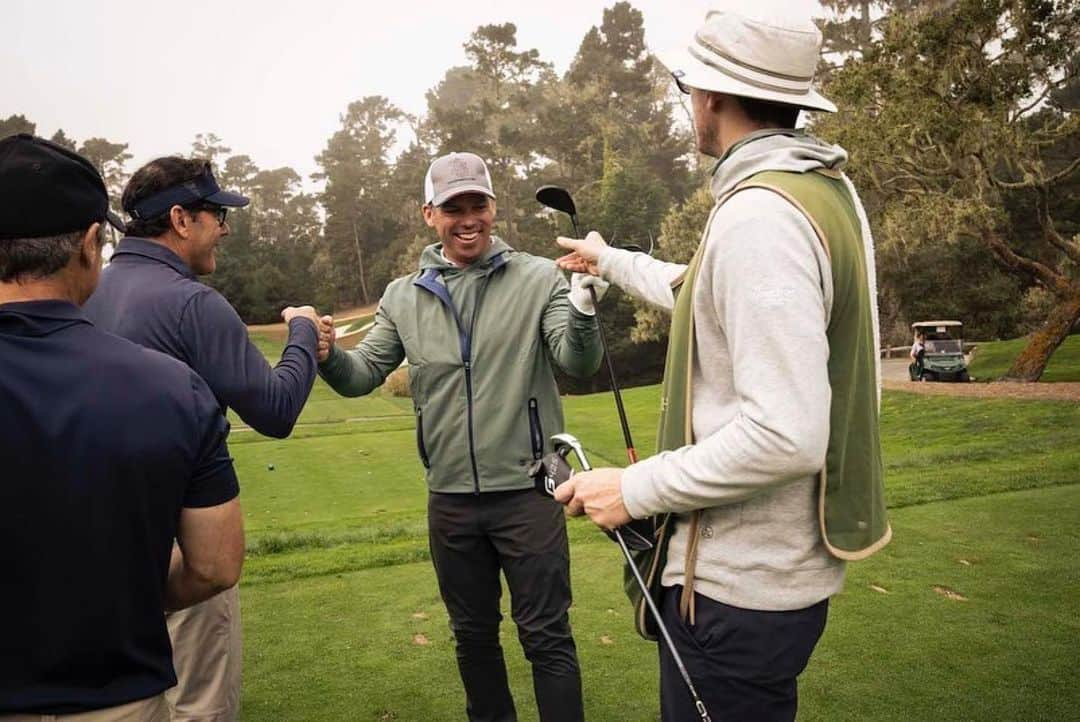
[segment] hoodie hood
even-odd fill
[[[847,152],[839,146],[828,144],[801,130],[787,129],[769,129],[751,133],[731,147],[719,160],[713,170],[711,188],[715,197],[719,198],[750,176],[763,171],[807,172],[820,167],[839,170],[847,163]]]
[[[425,247],[420,257],[419,268],[421,272],[430,268],[434,268],[443,271],[462,270],[457,266],[451,263],[441,254],[442,244],[438,242]],[[514,250],[497,236],[492,235],[491,244],[480,259],[469,265],[470,268],[486,268],[491,266],[494,258],[499,255]]]

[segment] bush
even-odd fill
[[[387,392],[396,397],[402,397],[406,398],[411,397],[411,392],[409,382],[409,371],[407,366],[398,369],[391,373],[387,378],[384,385]]]

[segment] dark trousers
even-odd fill
[[[509,687],[499,636],[501,586],[500,569],[505,576],[511,597],[511,611],[526,658],[531,662],[537,707],[542,722],[577,722],[584,719],[580,672],[568,617],[571,600],[568,544],[563,507],[531,490],[478,494],[430,494],[428,508],[429,539],[434,567],[456,641],[457,660],[466,695],[468,719],[472,722],[514,722],[517,718]]]
[[[828,599],[802,610],[775,612],[747,610],[724,604],[696,594],[695,624],[691,627],[681,618],[678,607],[682,586],[664,588],[661,613],[698,693],[708,710],[713,722],[790,722],[795,720],[797,707],[797,677],[804,669],[826,623]],[[701,719],[694,707],[691,696],[666,645],[660,644],[660,658],[662,719],[666,722],[690,722]]]

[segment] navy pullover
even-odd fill
[[[167,247],[153,241],[134,237],[123,237],[95,292],[83,308],[86,315],[95,325],[149,348],[156,349],[185,362],[207,382],[224,411],[231,406],[244,422],[263,435],[281,438],[289,435],[311,390],[316,373],[317,329],[309,319],[294,319],[289,325],[288,341],[278,364],[272,368],[248,337],[246,326],[233,308],[220,293],[198,281],[189,267]]]
[[[176,360],[94,328],[73,304],[57,300],[0,304],[0,570],[0,717],[11,713],[66,714],[106,708],[151,697],[177,684],[163,610],[170,556],[181,508],[217,506],[235,498],[239,489],[225,443],[228,426],[210,389],[192,370]]]

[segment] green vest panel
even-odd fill
[[[749,188],[762,188],[782,195],[806,217],[829,255],[834,294],[827,332],[829,346],[828,375],[831,388],[830,433],[826,464],[819,477],[819,521],[824,542],[832,555],[849,560],[865,558],[886,545],[891,537],[885,506],[872,304],[861,228],[855,206],[839,173],[823,169],[805,173],[767,171],[751,176],[718,202],[718,207],[733,194]],[[675,449],[692,442],[690,380],[693,355],[693,288],[704,243],[704,238],[676,296],[664,383],[658,450]]]

